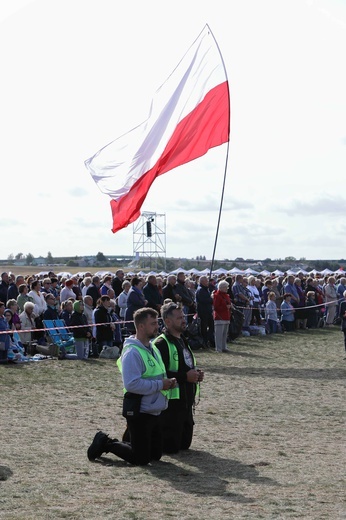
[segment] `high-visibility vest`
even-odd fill
[[[164,378],[166,378],[166,371],[164,363],[163,363],[160,351],[154,346],[152,347],[155,354],[155,357],[149,350],[139,347],[134,344],[130,345],[130,344],[125,347],[126,349],[130,347],[135,348],[141,356],[145,367],[145,371],[141,377],[145,379],[155,379],[160,375]],[[119,369],[120,373],[122,373],[122,367],[121,356],[117,361],[117,365]],[[165,397],[170,398],[169,394],[171,390],[163,390],[162,388],[161,392]],[[127,391],[125,387],[123,390],[125,394]]]
[[[155,345],[156,341],[162,338],[165,340],[168,346],[169,356],[169,363],[168,370],[171,372],[178,372],[179,366],[179,357],[177,348],[175,344],[168,339],[166,335],[163,333],[154,340]],[[173,389],[171,391],[170,399],[180,399],[180,391],[178,383],[177,386]],[[194,366],[196,366],[196,361],[194,356],[190,349],[189,349],[192,357]]]

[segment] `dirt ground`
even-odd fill
[[[133,467],[111,455],[96,463],[88,462],[86,451],[98,428],[118,438],[124,429],[125,421],[121,416],[122,384],[114,360],[69,361],[47,360],[16,366],[0,366],[1,403],[0,408],[1,448],[0,453],[0,518],[5,520],[92,519],[121,519],[156,520],[164,518],[195,519],[289,519],[294,518],[335,520],[346,518],[345,486],[345,364],[342,334],[336,326],[326,330],[306,331],[262,337],[241,338],[230,345],[231,354],[217,354],[211,351],[196,351],[197,361],[206,373],[195,415],[195,434],[191,450],[162,460],[147,467]]]

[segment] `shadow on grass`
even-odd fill
[[[270,478],[262,477],[256,467],[270,465],[264,461],[257,464],[246,465],[234,459],[230,459],[218,457],[208,452],[197,450],[188,450],[175,455],[163,456],[169,457],[172,461],[160,460],[142,468],[147,471],[157,478],[168,481],[174,489],[183,493],[194,494],[206,496],[218,496],[230,501],[242,503],[254,503],[256,500],[238,493],[233,493],[228,490],[231,485],[230,480],[235,484],[237,480],[246,480],[253,484],[259,485],[280,486],[278,482]],[[101,464],[108,466],[116,466],[123,465],[124,461],[102,457],[97,461]]]
[[[295,367],[285,368],[276,367],[274,368],[262,368],[222,366],[208,366],[208,373],[214,373],[234,376],[259,377],[282,378],[292,379],[319,380],[344,380],[346,377],[346,369],[327,368],[317,369],[293,368]]]

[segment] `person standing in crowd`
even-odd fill
[[[295,310],[291,302],[292,295],[289,293],[285,293],[283,296],[283,301],[281,305],[281,323],[284,331],[289,332],[294,331],[294,323],[295,319],[294,314],[295,316]]]
[[[197,315],[200,319],[201,329],[201,333],[205,347],[209,347],[215,349],[214,324],[213,313],[213,300],[209,286],[209,280],[207,276],[202,275],[199,279],[199,283],[196,292]]]
[[[92,277],[91,276],[87,276],[83,279],[82,296],[84,298],[86,296],[87,290],[90,285],[91,285],[92,281]]]
[[[60,293],[60,302],[61,304],[70,298],[74,300],[76,299],[76,296],[74,291],[73,290],[74,281],[71,279],[65,280],[65,284]]]
[[[24,276],[22,275],[17,275],[15,278],[15,283],[13,283],[9,286],[7,295],[7,299],[17,299],[19,295],[19,286],[24,283]]]
[[[176,284],[177,280],[176,275],[172,274],[167,277],[167,282],[165,286],[163,287],[162,292],[163,301],[167,299],[169,299],[174,302],[177,303],[182,301],[182,299],[180,295],[176,292]]]
[[[214,323],[215,329],[215,352],[229,352],[227,345],[227,339],[229,326],[231,315],[231,301],[228,293],[229,283],[222,279],[218,284],[218,289],[213,292]]]
[[[93,308],[95,309],[97,305],[97,303],[101,295],[100,292],[100,280],[99,276],[95,275],[92,278],[92,282],[87,289],[86,294],[92,296],[93,302]]]
[[[10,334],[0,334],[0,364],[7,363],[7,358],[8,350],[10,347],[11,342],[10,339]],[[10,330],[8,322],[4,315],[5,311],[5,303],[0,300],[0,331],[6,331]],[[6,295],[7,297],[7,290]]]
[[[123,288],[122,289],[122,284],[124,280],[124,272],[122,269],[118,269],[115,273],[115,275],[111,283],[113,289],[115,294],[115,297],[118,297],[121,292],[122,292]]]
[[[177,272],[177,279],[174,292],[175,294],[180,296],[183,307],[184,312],[187,317],[187,323],[191,323],[193,316],[195,312],[195,306],[193,298],[187,287],[185,283],[186,277],[184,271]]]
[[[150,343],[158,334],[158,312],[150,308],[143,308],[136,311],[133,316],[136,330],[135,336],[126,339],[118,365],[122,375],[124,390],[124,405],[123,414],[126,418],[129,437],[129,442],[120,441],[111,438],[101,430],[97,432],[87,452],[88,459],[94,461],[104,453],[112,453],[122,459],[134,465],[147,465],[153,460],[159,460],[162,456],[163,439],[162,435],[161,412],[168,407],[168,391],[176,387],[176,378],[167,378],[165,368],[159,350]],[[127,414],[128,406],[135,404],[132,414]]]
[[[336,282],[335,277],[329,275],[327,282],[324,286],[324,292],[326,307],[326,314],[325,325],[328,326],[333,324],[337,309],[338,305],[337,298],[337,292],[335,282]]]
[[[167,409],[162,412],[163,436],[163,453],[176,453],[180,450],[187,450],[192,443],[194,422],[193,417],[193,408],[197,391],[197,386],[204,378],[204,372],[196,368],[196,360],[185,336],[186,322],[181,306],[173,303],[164,304],[162,308],[162,316],[165,327],[164,332],[154,340],[154,344],[160,352],[166,369],[167,377],[177,379],[177,387],[172,391]]]
[[[345,355],[344,359],[346,359],[346,290],[343,294],[343,300],[340,304],[340,308],[339,315],[341,319],[341,329],[343,333],[344,337],[344,341]]]
[[[112,278],[112,276],[110,275],[105,275],[102,282],[100,290],[101,291],[101,295],[107,295],[111,297],[108,293],[109,289],[113,289],[111,284]]]
[[[149,275],[146,283],[143,288],[143,292],[144,296],[147,301],[147,306],[152,308],[160,314],[161,307],[163,302],[162,297],[158,289],[157,284],[157,280],[155,275]]]
[[[110,310],[111,305],[109,296],[104,295],[99,298],[96,308],[94,312],[94,320],[96,328],[96,340],[98,348],[98,352],[99,354],[104,347],[113,347],[115,325],[112,321]]]
[[[75,344],[77,359],[82,360],[88,359],[89,355],[89,342],[91,339],[91,328],[88,324],[86,315],[84,313],[84,305],[83,301],[78,300],[73,303],[73,311],[71,316],[70,325],[77,328],[72,328],[71,331],[73,335]]]
[[[135,311],[146,306],[148,302],[145,298],[142,289],[143,285],[143,280],[137,277],[133,277],[131,281],[131,287],[128,294],[127,302],[127,306],[125,312],[125,319],[128,330],[133,332],[135,331],[135,327],[133,322],[133,318]]]
[[[315,293],[316,292],[312,290],[308,290],[306,294],[306,309],[307,321],[306,325],[308,329],[312,329],[317,328],[319,319],[319,310],[316,305]]]
[[[8,298],[9,280],[9,276],[7,272],[3,272],[1,275],[0,290],[0,301],[4,302],[4,304],[7,302]]]
[[[252,310],[252,315],[250,323],[252,325],[261,325],[260,306],[261,300],[261,296],[258,289],[256,285],[256,279],[252,274],[248,279],[248,284],[247,289],[251,292],[252,298],[250,301],[250,305]]]
[[[268,295],[268,300],[265,307],[265,318],[269,331],[269,333],[277,333],[278,328],[277,324],[278,320],[277,306],[276,301],[276,296],[275,292],[271,291],[270,291]]]
[[[129,291],[131,286],[131,282],[128,280],[124,280],[122,284],[122,291],[117,298],[117,304],[119,308],[119,314],[120,318],[124,320],[125,316],[125,310],[126,312],[128,293]]]
[[[27,284],[25,283],[24,283],[19,286],[19,294],[17,298],[17,302],[20,314],[24,309],[24,304],[28,301],[29,301],[33,302],[33,298],[29,296],[28,295],[29,289]]]
[[[43,320],[55,320],[59,318],[59,314],[56,305],[56,301],[54,295],[51,293],[47,293],[45,297],[46,303],[47,303],[47,307],[43,314]]]

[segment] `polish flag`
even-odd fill
[[[136,220],[140,215],[141,207],[155,178],[175,168],[202,156],[211,148],[221,145],[229,141],[230,125],[230,105],[228,83],[222,57],[210,28],[206,25],[200,35],[189,49],[175,69],[154,95],[147,120],[104,147],[84,163],[101,191],[111,197],[111,206],[113,218],[113,234]]]

